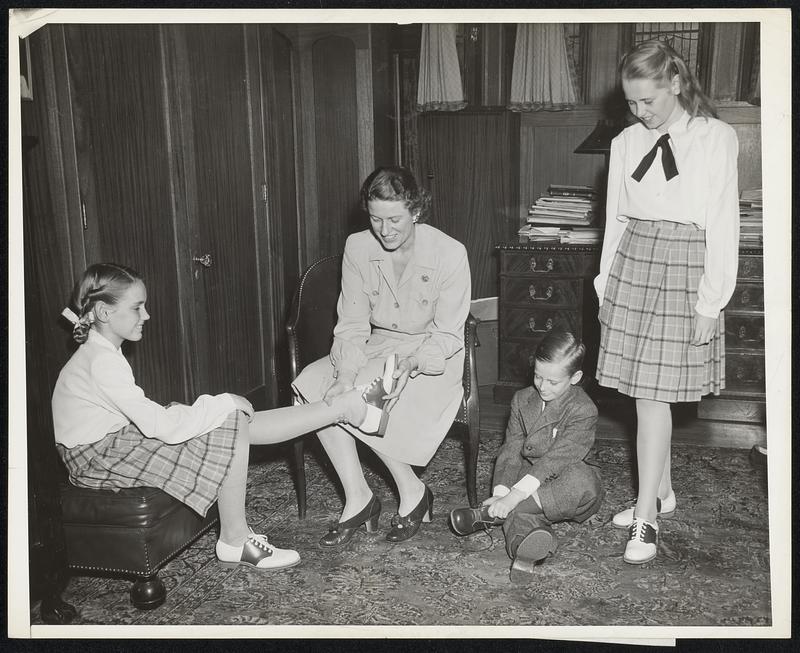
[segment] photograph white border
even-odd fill
[[[543,22],[586,23],[613,22],[673,22],[686,20],[688,10],[637,9],[521,10],[517,9],[467,10],[353,10],[319,9],[280,10],[192,9],[170,10],[128,9],[26,9],[9,11],[9,113],[8,388],[9,480],[8,493],[8,636],[14,638],[320,638],[524,638],[586,640],[668,644],[682,638],[783,638],[791,635],[791,327],[791,169],[791,9],[690,9],[693,22],[759,22],[761,43],[761,111],[763,187],[766,363],[770,560],[772,625],[756,627],[684,626],[659,627],[433,626],[429,627],[309,626],[31,626],[29,596],[27,514],[27,485],[24,296],[22,218],[21,136],[18,39],[49,23],[328,23],[500,22],[505,23]]]

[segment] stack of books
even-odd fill
[[[576,225],[587,226],[591,225],[597,212],[597,197],[593,188],[589,186],[581,186],[558,184],[550,184],[547,194],[540,197],[529,207],[527,222],[532,224],[543,225]]]
[[[519,241],[523,243],[528,242],[553,241],[561,243],[584,244],[598,243],[602,241],[602,230],[591,227],[598,212],[598,197],[593,187],[580,185],[550,184],[546,194],[541,196],[529,208],[526,220],[527,224],[518,231]]]
[[[552,241],[564,244],[572,244],[581,245],[602,243],[603,229],[580,226],[561,227],[557,226],[538,226],[531,224],[527,224],[518,231],[519,243]]]
[[[763,241],[763,216],[762,189],[755,189],[753,190],[743,190],[740,194],[739,206],[740,214],[740,245],[745,246],[761,246]]]

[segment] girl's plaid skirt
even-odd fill
[[[632,397],[667,402],[694,402],[710,392],[717,394],[725,387],[724,368],[724,318],[721,312],[715,333],[709,345],[691,346],[698,287],[704,270],[705,232],[692,225],[663,221],[650,221],[630,219],[612,264],[599,316],[601,337],[597,369],[598,382]]]
[[[71,448],[58,444],[57,448],[67,468],[71,483],[80,487],[115,490],[134,487],[158,487],[204,516],[217,499],[219,488],[228,474],[243,413],[235,411],[218,428],[179,444],[168,444],[158,439],[145,437],[134,424],[130,424],[96,442]]]

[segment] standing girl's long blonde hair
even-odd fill
[[[699,116],[718,118],[718,115],[713,103],[702,90],[696,78],[679,54],[667,43],[657,40],[649,40],[638,45],[622,58],[619,69],[621,79],[650,79],[667,87],[676,74],[679,78],[681,91],[677,100],[692,118]]]

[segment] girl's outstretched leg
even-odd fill
[[[249,426],[251,444],[260,445],[280,443],[340,422],[347,422],[357,426],[363,422],[366,415],[366,405],[359,390],[353,389],[335,398],[331,405],[321,401],[256,412]]]

